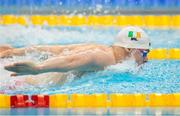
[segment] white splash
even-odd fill
[[[107,71],[116,72],[137,72],[139,69],[139,67],[138,67],[136,62],[135,62],[134,58],[130,58],[126,60],[125,59],[122,63],[118,63],[114,65],[112,65],[106,68]]]
[[[30,26],[26,27],[17,25],[5,26],[1,26],[0,24],[0,45],[3,44],[10,44],[14,46],[28,46],[42,44],[63,44],[82,43],[94,43],[111,44],[114,38],[114,35],[110,32],[106,31],[108,32],[105,34],[103,34],[102,30],[97,30],[99,29],[85,27],[79,28],[54,28],[46,27],[34,26]],[[106,39],[106,41],[103,40]]]

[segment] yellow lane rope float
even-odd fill
[[[127,15],[111,16],[113,15],[98,16],[94,15],[90,16],[80,16],[82,15],[76,16],[56,15],[38,15],[26,16],[4,15],[0,15],[0,24],[3,25],[10,25],[14,24],[25,25],[37,25],[60,26],[131,26],[138,26],[150,28],[154,28],[158,27],[163,28],[179,28],[180,26],[180,15]]]
[[[175,48],[167,49],[163,48],[160,48],[156,49],[152,49],[148,55],[148,59],[154,59],[158,60],[165,59],[172,60],[170,59],[175,60],[176,60],[180,59],[180,48]]]
[[[115,94],[90,94],[92,95],[86,94],[70,94],[72,95],[64,94],[44,95],[34,95],[30,96],[24,95],[16,95],[10,96],[2,94],[0,94],[0,108],[14,108],[25,107],[23,108],[33,107],[37,108],[38,107],[62,108],[97,108],[102,107],[106,108],[119,107],[180,107],[180,93],[166,94],[159,94],[155,93],[149,94],[119,94],[113,93]],[[31,101],[28,100],[31,99]]]

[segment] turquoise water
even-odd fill
[[[55,90],[51,89],[51,91],[45,93],[51,93],[49,94],[56,93],[108,93],[159,93],[171,93],[180,92],[180,74],[178,71],[180,68],[180,62],[178,61],[151,61],[146,64],[137,72],[133,72],[131,69],[123,70],[118,70],[114,71],[108,70],[100,72],[92,73],[88,74],[84,76],[80,79],[76,80],[61,87],[57,87]],[[121,66],[117,66],[118,68]]]
[[[66,93],[70,94],[71,93],[116,93],[116,92],[121,93],[173,93],[180,92],[180,60],[152,60],[145,64],[141,67],[137,67],[133,60],[128,60],[116,65],[107,67],[104,71],[94,72],[88,73],[81,76],[82,77],[77,76],[72,72],[67,73],[67,80],[65,84],[61,85],[54,85],[49,83],[45,84],[30,85],[28,84],[17,85],[15,84],[17,80],[20,81],[28,77],[19,77],[13,78],[9,76],[10,72],[8,72],[3,69],[3,66],[15,62],[25,60],[31,60],[35,62],[40,62],[47,58],[53,55],[46,53],[30,53],[25,56],[21,57],[15,57],[7,59],[0,59],[1,63],[0,67],[1,81],[0,80],[1,85],[0,89],[3,93],[12,94],[19,94],[17,93],[26,94],[45,94]],[[121,28],[102,28],[98,27],[94,28],[85,27],[81,28],[64,27],[60,28],[38,27],[23,27],[15,25],[13,26],[0,26],[0,44],[9,44],[15,47],[21,47],[34,45],[51,44],[93,43],[98,43],[103,44],[110,45],[114,42],[114,37]],[[180,48],[180,38],[179,34],[180,30],[149,30],[145,29],[150,36],[152,44],[152,48]],[[38,78],[37,76],[32,78]],[[44,77],[43,80],[47,80]]]
[[[180,112],[179,108],[171,108],[165,107],[167,108],[109,108],[111,109],[103,108],[75,108],[65,109],[61,108],[57,109],[55,108],[51,109],[47,108],[24,108],[14,109],[16,108],[10,109],[1,109],[0,112],[1,115],[20,115],[24,114],[33,115],[117,115],[128,116],[133,115],[137,116],[142,115],[156,115],[161,116],[172,115],[176,116],[180,114]]]

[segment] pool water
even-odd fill
[[[0,91],[7,94],[45,94],[68,93],[68,94],[75,93],[85,93],[89,94],[94,93],[155,93],[173,93],[180,92],[180,60],[152,60],[148,62],[141,67],[138,67],[133,60],[130,59],[120,64],[108,67],[102,71],[86,73],[80,77],[76,77],[73,72],[67,73],[68,80],[65,84],[61,85],[52,85],[48,83],[46,84],[31,85],[27,84],[19,85],[16,84],[17,80],[20,81],[27,77],[23,76],[13,78],[9,76],[10,72],[4,70],[2,66],[15,62],[25,60],[31,60],[35,62],[41,62],[45,59],[53,56],[48,53],[28,53],[26,56],[9,58],[7,59],[1,59],[0,70],[1,79],[0,84],[1,84]],[[35,45],[52,44],[63,44],[90,43],[96,43],[110,45],[113,43],[115,36],[120,29],[121,28],[107,27],[80,27],[63,27],[59,28],[41,27],[32,27],[34,26],[24,27],[16,25],[10,26],[0,26],[0,44],[9,44],[15,47],[21,47]],[[154,29],[145,29],[150,36],[152,44],[152,48],[180,48],[180,38],[179,34],[180,30],[164,29],[152,30]]]
[[[103,108],[74,108],[70,109],[58,108],[60,109],[52,108],[53,109],[45,108],[30,108],[8,109],[1,109],[0,112],[1,115],[20,115],[24,114],[33,115],[121,115],[125,116],[134,115],[156,115],[160,116],[169,115],[176,115],[180,114],[180,112],[179,108],[173,108],[168,107],[164,108],[109,108],[111,109]]]

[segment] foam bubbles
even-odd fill
[[[122,62],[123,63],[118,63],[114,65],[112,65],[108,67],[107,68],[106,70],[114,72],[134,72],[138,70],[139,68],[137,65],[137,64],[133,58],[129,58],[131,59],[128,59]]]

